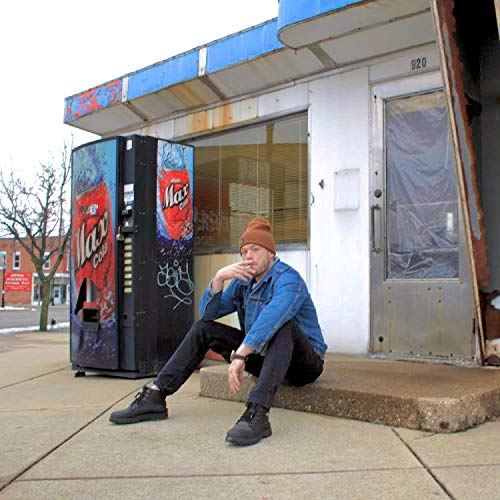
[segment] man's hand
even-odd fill
[[[225,281],[230,279],[237,278],[244,281],[252,277],[255,271],[249,267],[251,260],[243,260],[243,261],[232,264],[222,268],[218,270],[213,279],[211,285],[212,292],[216,293],[222,290]]]
[[[243,360],[235,359],[231,363],[228,370],[228,380],[231,393],[235,394],[239,391],[241,382],[242,382],[244,375],[245,362]]]

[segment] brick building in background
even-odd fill
[[[0,238],[0,254],[5,251],[5,269],[0,271],[0,290],[5,290],[5,305],[37,304],[41,302],[39,282],[35,267],[28,253],[19,243],[12,238]],[[60,264],[54,276],[51,286],[51,301],[54,305],[69,303],[69,251],[66,249],[66,254]],[[51,251],[56,243],[56,237],[47,239],[47,252]],[[56,256],[54,254],[47,266],[47,275]]]

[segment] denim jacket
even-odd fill
[[[254,286],[254,278],[244,281],[234,278],[224,292],[213,293],[209,284],[201,300],[199,311],[202,320],[212,321],[237,311],[241,329],[245,336],[243,343],[251,347],[258,353],[262,352],[273,335],[288,321],[293,320],[308,339],[316,352],[323,358],[327,348],[322,335],[315,308],[305,283],[298,272],[290,266],[276,258],[275,262],[258,284]]]

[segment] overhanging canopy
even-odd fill
[[[108,135],[134,129],[203,107],[220,104],[238,97],[256,93],[312,75],[374,57],[433,42],[435,37],[428,0],[328,0],[312,2],[308,0],[280,0],[279,17],[200,47],[69,97],[65,101],[65,123],[101,135]]]

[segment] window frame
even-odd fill
[[[45,252],[44,255],[44,260],[45,260],[43,264],[43,269],[46,270],[50,270],[50,264],[51,258],[49,257],[46,261],[46,256],[50,255],[50,252]]]
[[[196,147],[193,143],[199,141],[217,138],[229,134],[263,126],[265,126],[270,123],[275,123],[284,120],[296,118],[303,116],[306,122],[307,152],[306,159],[307,167],[307,187],[308,191],[306,204],[308,225],[306,239],[305,243],[282,243],[276,242],[277,251],[310,251],[311,197],[311,145],[310,122],[311,118],[308,106],[307,108],[295,110],[293,112],[280,114],[264,119],[250,123],[226,128],[224,130],[213,133],[205,133],[191,137],[183,141],[185,143],[194,147],[194,154],[196,159]],[[193,248],[193,255],[198,256],[220,254],[239,254],[239,246],[214,246],[210,248],[199,249]],[[196,191],[194,195],[196,199]]]
[[[21,268],[21,252],[19,251],[15,251],[13,252],[13,256],[12,269],[15,270],[20,270]],[[16,264],[16,257],[18,257],[18,261],[16,266]]]

